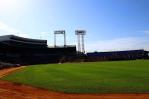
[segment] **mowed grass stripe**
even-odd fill
[[[3,78],[2,79],[14,82],[16,82],[43,88],[49,89],[49,90],[62,92],[69,93],[149,93],[149,85],[148,87],[149,81],[149,60],[135,60],[133,61],[123,61],[105,62],[77,63],[56,64],[39,65],[35,65],[27,67],[20,71],[18,71],[14,73]]]

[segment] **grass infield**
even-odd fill
[[[57,64],[37,65],[35,65],[29,66],[21,70],[4,77],[1,79],[16,82],[29,85],[36,87],[44,88],[49,90],[54,91],[69,93],[149,93],[149,60],[135,60],[133,61],[123,61],[103,62],[99,62],[75,63]]]

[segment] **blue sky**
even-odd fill
[[[56,30],[62,29],[66,30],[67,36],[67,44],[76,44],[76,37],[74,33],[75,29],[83,29],[87,31],[87,35],[85,37],[85,47],[87,51],[102,51],[121,50],[140,49],[144,49],[149,50],[149,0],[0,0],[0,35],[10,34],[14,34],[20,36],[33,38],[37,39],[41,38],[42,39],[47,39],[49,46],[53,46],[53,31]],[[59,45],[63,44],[63,40],[62,36],[57,36]]]

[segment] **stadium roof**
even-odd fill
[[[28,47],[47,47],[47,40],[32,39],[28,38],[21,37],[13,35],[3,35],[5,36],[0,36],[0,43],[3,44],[11,46]]]

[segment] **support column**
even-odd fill
[[[54,47],[56,47],[56,34],[54,34]]]
[[[78,39],[78,51],[81,52],[81,48],[80,39],[80,35],[77,35]]]
[[[85,53],[84,41],[84,35],[80,35],[82,36],[82,52]]]
[[[64,31],[64,47],[66,47],[66,33]]]

